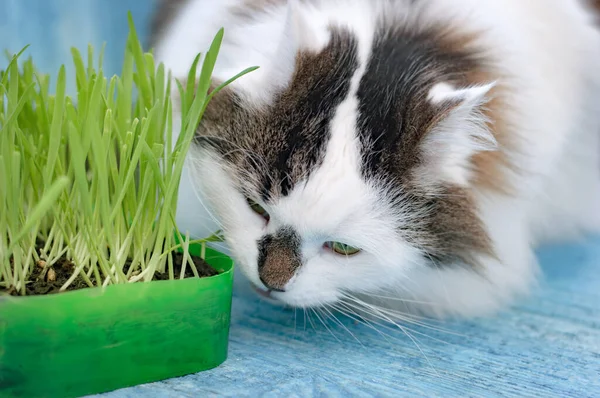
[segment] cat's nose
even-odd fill
[[[293,231],[284,228],[271,235],[267,235],[259,241],[259,247],[258,270],[260,280],[269,290],[279,292],[284,292],[286,286],[295,274],[301,264],[301,260],[299,252],[299,240]]]
[[[293,257],[288,256],[275,252],[267,254],[263,261],[259,263],[258,271],[260,280],[268,290],[279,292],[284,292],[287,284],[291,280],[299,266],[299,262]]]

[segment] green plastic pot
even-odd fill
[[[214,277],[108,286],[104,288],[93,288],[45,296],[15,297],[0,297],[0,397],[74,397],[103,392],[203,371],[216,367],[227,359],[233,276],[233,261],[228,257],[207,247],[205,260],[221,273]],[[200,245],[190,249],[192,254],[199,255]]]

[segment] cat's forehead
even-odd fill
[[[351,93],[351,80],[358,67],[356,39],[348,32],[341,30],[333,30],[328,46],[318,53],[302,51],[298,54],[294,74],[287,88],[276,95],[266,111],[255,119],[255,126],[247,135],[246,144],[261,157],[265,169],[258,170],[257,189],[264,200],[287,196],[298,183],[305,182],[316,169],[320,168],[327,152],[332,135],[332,124],[341,103],[346,100]]]
[[[356,113],[358,102],[355,97],[349,97],[338,106],[331,121],[329,129],[329,137],[324,147],[322,159],[305,179],[294,186],[288,195],[279,197],[275,202],[275,210],[281,218],[293,225],[304,226],[309,230],[321,230],[329,233],[332,228],[337,228],[361,218],[377,206],[378,197],[361,172],[360,151],[359,143],[356,139],[356,127],[358,119]]]
[[[245,180],[282,220],[301,229],[330,232],[330,227],[342,225],[353,215],[358,216],[372,205],[373,195],[369,193],[366,180],[361,172],[361,151],[357,130],[359,102],[355,94],[361,72],[357,37],[350,32],[339,28],[332,28],[329,42],[326,47],[317,52],[301,52],[297,55],[295,72],[287,89],[278,94],[261,117],[255,117],[255,124],[244,144],[261,159],[251,162],[246,170],[252,169],[253,177]]]
[[[332,135],[332,124],[340,106],[351,94],[351,82],[359,67],[357,37],[344,29],[331,29],[328,44],[319,51],[301,50],[297,53],[293,74],[285,88],[276,92],[267,105],[258,105],[251,99],[231,89],[224,90],[215,96],[207,109],[198,132],[198,141],[210,144],[218,151],[232,171],[238,175],[242,189],[251,192],[265,202],[273,202],[289,195],[298,184],[305,183],[314,171],[320,169],[326,155]]]

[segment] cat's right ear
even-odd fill
[[[441,116],[433,128],[428,131],[421,144],[422,165],[416,170],[417,176],[421,183],[430,187],[446,184],[465,186],[469,185],[471,179],[473,166],[471,162],[474,155],[481,152],[498,150],[498,144],[483,111],[486,104],[489,100],[490,91],[494,88],[495,83],[491,83],[461,88],[456,88],[449,84],[439,83],[430,90],[428,97],[429,103],[438,110]]]

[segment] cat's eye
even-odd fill
[[[361,251],[360,249],[340,242],[328,241],[330,242],[325,242],[324,246],[337,254],[341,255],[350,256],[357,254]]]
[[[247,202],[249,206],[254,212],[262,217],[267,221],[269,221],[270,217],[268,212],[259,204],[251,199],[247,199]]]

